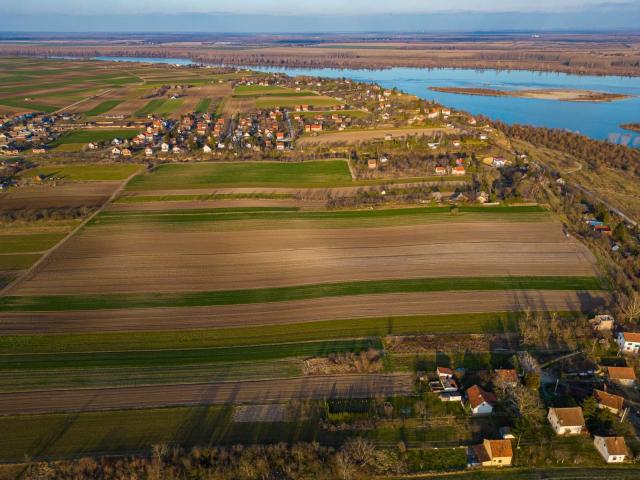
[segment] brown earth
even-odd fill
[[[115,181],[95,181],[91,182],[80,182],[66,183],[54,186],[49,185],[29,186],[11,189],[5,193],[0,193],[0,211],[31,209],[79,207],[84,206],[93,207],[101,205],[116,189],[122,183]]]
[[[0,393],[0,415],[28,414],[62,412],[82,412],[114,409],[147,408],[170,406],[223,404],[283,402],[293,400],[300,400],[334,398],[367,398],[379,396],[406,395],[413,392],[413,377],[407,374],[394,374],[392,375],[354,375],[255,381],[202,384],[186,384],[96,389],[57,390],[7,393]]]
[[[437,133],[455,133],[459,130],[451,128],[425,128],[411,128],[403,129],[391,128],[386,130],[381,128],[377,129],[352,131],[346,130],[341,132],[325,133],[314,136],[304,136],[296,141],[298,146],[337,143],[356,143],[375,140],[383,140],[387,134],[391,134],[393,139],[404,138],[408,135],[422,135],[431,136]]]
[[[518,291],[463,291],[385,294],[332,297],[305,300],[268,303],[196,307],[148,308],[135,309],[55,312],[0,312],[0,334],[28,334],[164,330],[201,329],[266,325],[294,324],[336,319],[379,318],[386,323],[391,316],[401,316],[520,311],[528,307],[533,311],[587,311],[610,301],[610,294],[602,291],[539,291],[522,290]]]
[[[154,230],[152,225],[114,226],[85,230],[61,247],[37,273],[14,290],[15,295],[44,295],[152,292],[182,292],[272,287],[321,283],[398,278],[552,275],[571,276],[593,276],[596,272],[594,258],[587,248],[572,238],[565,238],[558,223],[547,222],[448,224],[353,229],[281,229],[245,231]]]

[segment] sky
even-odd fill
[[[499,30],[591,30],[636,29],[640,11],[640,0],[454,0],[318,0],[314,2],[293,0],[182,0],[0,0],[0,31],[87,32],[114,32],[131,31],[150,32],[289,32],[354,31],[438,31]]]

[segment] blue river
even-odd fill
[[[292,76],[303,75],[331,78],[349,78],[356,81],[376,83],[386,88],[395,88],[422,98],[435,100],[444,105],[469,112],[475,115],[479,114],[511,124],[519,123],[537,126],[566,129],[596,138],[633,146],[640,146],[640,135],[620,128],[623,123],[640,123],[640,78],[609,76],[588,76],[542,72],[459,69],[393,68],[382,70],[311,68],[247,67],[259,71],[284,73]],[[627,94],[630,98],[608,102],[577,102],[509,97],[494,97],[436,92],[428,89],[434,87],[476,87],[509,90],[534,89],[574,89]],[[97,57],[96,60],[144,62],[184,65],[193,63],[187,59],[171,59],[112,57]]]

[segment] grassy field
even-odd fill
[[[37,261],[40,256],[39,254],[20,254],[13,253],[9,254],[0,255],[0,271],[15,270],[20,270],[28,268]],[[2,240],[1,236],[0,240]]]
[[[234,88],[233,93],[234,96],[252,97],[269,96],[312,96],[316,94],[309,91],[297,91],[293,89],[279,86],[265,85],[239,85]]]
[[[201,208],[180,210],[168,210],[149,212],[137,211],[115,212],[104,212],[91,221],[90,226],[96,228],[123,226],[152,226],[169,230],[190,228],[195,229],[209,228],[209,224],[216,223],[219,231],[291,228],[374,228],[405,225],[419,225],[446,222],[503,221],[528,222],[549,221],[549,213],[541,208],[533,206],[521,207],[461,207],[455,212],[451,212],[450,207],[418,207],[370,210],[300,211],[235,211],[221,212],[216,209]]]
[[[209,194],[191,195],[187,194],[175,195],[133,195],[120,197],[113,202],[116,203],[131,204],[142,203],[181,201],[200,201],[230,199],[293,199],[296,197],[292,194],[268,194],[252,193],[242,194]]]
[[[513,331],[516,326],[516,321],[522,314],[511,312],[487,313],[444,315],[427,315],[400,317],[386,317],[323,321],[284,325],[253,326],[249,329],[240,327],[203,330],[190,330],[139,332],[114,332],[38,335],[9,335],[0,337],[0,355],[11,355],[113,351],[137,351],[171,349],[189,349],[257,345],[271,345],[286,342],[309,342],[347,338],[373,338],[393,334],[497,333]],[[565,311],[561,316],[569,318],[574,315]]]
[[[271,96],[257,98],[255,103],[257,108],[266,109],[283,107],[288,108],[294,107],[295,105],[306,104],[313,107],[333,107],[341,104],[341,102],[334,98],[321,96],[285,96],[283,97]]]
[[[111,141],[115,138],[122,139],[130,139],[138,135],[139,131],[132,129],[79,129],[64,134],[49,145],[52,146],[57,146],[65,144],[85,144],[91,142]]]
[[[181,189],[215,187],[231,187],[235,186],[252,187],[325,187],[351,184],[351,178],[346,161],[317,161],[300,163],[258,163],[254,162],[238,163],[210,163],[161,165],[153,173],[139,176],[133,179],[126,189],[139,191],[165,189]]]
[[[90,368],[86,369],[76,368],[64,370],[64,375],[52,375],[49,370],[30,370],[27,376],[22,370],[4,371],[0,377],[0,391],[17,391],[51,389],[92,388],[102,387],[154,385],[176,383],[198,383],[204,380],[211,382],[236,381],[247,381],[265,379],[302,377],[302,361],[299,357],[274,360],[241,362],[222,362],[210,364],[160,367],[156,366],[131,368]]]
[[[23,97],[8,97],[6,98],[0,98],[0,105],[3,105],[31,111],[35,111],[39,112],[50,113],[57,111],[60,107],[48,104],[25,100]]]
[[[167,100],[163,98],[164,99],[154,99],[150,101],[142,108],[135,112],[134,116],[139,117],[145,117],[160,108]]]
[[[140,168],[138,165],[126,164],[92,164],[78,165],[75,164],[71,165],[56,165],[39,167],[27,171],[25,175],[34,175],[39,174],[47,176],[54,176],[68,180],[81,181],[114,181],[126,179]]]
[[[212,100],[209,98],[202,98],[196,106],[195,113],[200,114],[207,113],[210,109]]]
[[[68,369],[161,367],[207,364],[229,362],[274,360],[295,357],[325,356],[332,353],[353,352],[365,351],[371,348],[382,348],[378,339],[363,339],[361,340],[347,340],[257,345],[209,348],[136,351],[97,352],[12,355],[4,355],[0,364],[0,371],[17,371],[46,370],[50,372]]]
[[[0,254],[11,253],[20,253],[39,252],[47,250],[60,241],[66,235],[63,233],[29,233],[27,234],[4,234],[0,235]]]
[[[184,104],[184,99],[176,99],[174,100],[169,100],[160,105],[151,112],[152,113],[157,115],[164,116],[171,114],[180,108]]]
[[[97,116],[105,113],[111,110],[123,102],[120,100],[108,100],[101,103],[85,113],[88,116]]]
[[[0,298],[0,311],[57,311],[90,310],[122,308],[136,308],[185,307],[261,303],[309,299],[327,297],[409,292],[430,292],[474,290],[479,291],[524,289],[551,290],[599,290],[604,288],[599,279],[592,277],[503,277],[402,279],[377,281],[365,281],[286,287],[240,290],[164,294],[117,294],[66,296],[7,296]]]

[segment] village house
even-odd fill
[[[162,143],[161,146],[161,150],[164,154],[165,153],[169,152],[169,145],[166,143]]]
[[[473,446],[473,452],[477,460],[483,467],[508,466],[512,465],[513,454],[511,441],[506,439],[498,440],[491,440],[485,439],[482,444]]]
[[[593,392],[593,396],[597,404],[598,408],[609,410],[613,414],[617,415],[623,410],[624,402],[624,397],[617,395],[601,390],[595,389]]]
[[[474,385],[466,390],[467,404],[471,411],[472,415],[486,415],[492,413],[497,400],[493,393],[487,392],[477,385]]]
[[[111,153],[112,155],[117,156],[121,154],[121,150],[119,148],[115,147],[113,149],[112,147]]]
[[[604,314],[602,315],[597,315],[592,319],[589,320],[589,322],[594,331],[598,332],[599,331],[609,331],[613,330],[615,322],[614,318],[610,315]]]
[[[147,156],[151,156],[153,155],[153,151],[151,147],[146,147],[145,150],[145,155]]]
[[[621,353],[630,354],[638,354],[640,351],[640,332],[619,332],[617,338],[617,342]]]
[[[203,153],[208,154],[206,153],[211,153],[212,151],[211,147],[209,145],[205,145],[203,148]]]
[[[557,435],[577,435],[582,433],[586,429],[586,425],[581,407],[571,407],[567,408],[550,408],[547,417],[553,429]]]
[[[376,169],[377,167],[377,161],[374,159],[369,159],[367,163],[369,169]]]
[[[465,167],[463,166],[457,166],[452,169],[452,175],[465,175],[466,173]]]
[[[634,369],[630,367],[614,367],[612,366],[607,368],[609,380],[615,383],[625,386],[633,386],[636,380],[636,377]]]
[[[127,157],[131,157],[132,155],[132,153],[130,149],[126,148],[124,148],[121,152],[123,156]]]
[[[436,166],[435,169],[435,174],[438,175],[446,175],[447,173],[447,168],[443,166]]]
[[[619,436],[617,437],[610,437],[594,436],[594,445],[599,453],[607,463],[620,463],[624,462],[628,452],[624,437]]]
[[[517,373],[515,369],[496,369],[495,371],[496,379],[500,382],[507,386],[514,387],[519,384]]]

